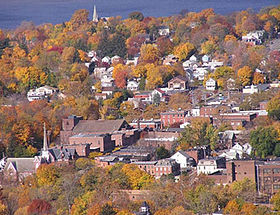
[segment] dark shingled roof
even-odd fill
[[[74,131],[74,134],[85,133],[93,133],[97,134],[112,133],[115,131],[122,130],[120,129],[127,126],[127,122],[126,124],[125,120],[122,119],[120,120],[81,120],[75,127],[73,131]]]
[[[70,160],[76,155],[76,150],[72,148],[61,148],[63,149],[55,148],[51,148],[50,147],[49,152],[54,156],[55,160],[63,159]]]

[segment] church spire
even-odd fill
[[[94,5],[93,16],[92,22],[93,21],[94,22],[98,22],[98,15],[96,9],[96,5]]]
[[[46,126],[44,122],[44,134],[43,147],[43,151],[48,151],[47,135],[46,130]]]

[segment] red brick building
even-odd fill
[[[82,117],[70,116],[66,119],[62,119],[62,129],[60,135],[61,145],[67,145],[90,144],[90,150],[96,150],[102,152],[106,152],[110,151],[114,149],[115,145],[122,146],[129,145],[136,142],[140,137],[139,131],[135,129],[131,129],[128,123],[124,120],[83,120]]]
[[[149,120],[135,120],[128,124],[132,127],[135,128],[145,129],[146,128],[156,130],[156,129],[160,129],[161,127],[161,122],[160,120],[156,120],[153,119]]]
[[[233,129],[236,129],[241,126],[245,126],[246,124],[250,122],[255,118],[256,118],[256,114],[254,113],[242,113],[238,112],[240,113],[226,113],[218,115],[213,117],[213,125],[218,127],[219,126],[222,124],[227,124],[231,126],[232,126]]]
[[[142,161],[134,162],[133,164],[137,165],[139,168],[145,171],[149,174],[155,177],[155,178],[159,178],[163,175],[167,175],[171,174],[175,175],[175,176],[180,174],[180,166],[174,159],[166,158],[168,159],[164,159],[156,161]]]
[[[69,145],[86,144],[90,144],[90,149],[95,151],[106,152],[112,151],[115,147],[115,142],[111,140],[111,135],[109,134],[80,134],[82,133],[69,137]]]
[[[209,146],[201,146],[203,147],[199,147],[191,149],[190,149],[184,152],[186,153],[196,161],[196,165],[197,164],[199,160],[203,159],[208,156],[210,156],[211,152],[211,150]]]
[[[142,138],[139,140],[138,145],[149,147],[157,148],[162,146],[167,149],[171,151],[172,147],[177,139],[179,138],[180,134],[180,133],[169,132],[155,131],[150,131],[148,132],[143,132]]]
[[[256,161],[254,160],[234,160],[226,163],[227,175],[227,183],[231,183],[235,181],[240,181],[244,179],[244,178],[248,178],[254,182],[256,182]]]
[[[64,147],[71,149],[75,149],[77,153],[78,157],[88,157],[90,153],[90,144],[85,144],[81,143],[83,144],[76,144],[68,145],[64,145]]]
[[[189,111],[181,110],[175,111],[171,110],[173,111],[168,111],[160,114],[161,119],[161,123],[162,127],[167,127],[173,124],[178,123],[182,124],[186,122],[187,119],[186,119],[189,115]]]
[[[259,191],[262,193],[270,196],[274,194],[280,190],[280,161],[270,161],[266,162],[259,162],[257,165],[257,173],[258,171],[257,183]]]

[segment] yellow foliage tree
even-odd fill
[[[241,210],[241,213],[245,215],[254,215],[255,213],[254,211],[256,210],[257,206],[253,205],[255,204],[249,203],[244,203]]]
[[[127,210],[123,210],[119,211],[116,215],[133,215],[133,213],[132,213]]]
[[[239,79],[243,86],[246,86],[250,84],[251,82],[253,73],[250,67],[249,66],[245,66],[240,69],[238,71],[237,75]]]
[[[236,200],[232,200],[230,201],[229,201],[224,210],[224,213],[231,215],[240,215],[241,206],[238,204]]]
[[[141,61],[145,62],[146,63],[158,63],[160,59],[160,53],[157,47],[151,44],[143,44],[140,49],[140,56]]]
[[[148,64],[146,65],[147,73],[147,81],[146,88],[149,89],[153,89],[157,87],[162,85],[163,83],[163,77],[160,71],[160,70],[159,66],[155,66],[154,64]]]
[[[4,204],[0,203],[0,214],[3,215],[8,215],[9,214],[7,208]]]
[[[153,214],[156,215],[166,215],[171,213],[171,211],[167,209],[161,209],[157,211]]]
[[[265,78],[264,75],[258,72],[255,72],[253,76],[253,81],[252,81],[254,85],[261,84],[263,84],[265,82]]]
[[[53,186],[56,182],[59,177],[60,177],[59,174],[58,169],[53,165],[41,164],[43,165],[40,165],[36,172],[37,182],[39,186]]]
[[[123,172],[128,176],[131,188],[135,190],[144,189],[148,186],[152,184],[154,182],[154,178],[152,176],[145,172],[139,169],[136,165],[130,164],[125,164],[122,169]]]
[[[175,47],[173,53],[174,51],[174,55],[178,57],[180,61],[187,58],[189,55],[193,53],[195,49],[194,45],[188,42],[181,44]]]
[[[132,71],[132,75],[135,77],[139,78],[142,77],[146,77],[147,70],[145,66],[146,65],[140,64],[139,64],[135,67],[133,67]]]
[[[218,51],[218,44],[213,40],[209,40],[205,41],[205,42],[201,44],[201,54],[209,54],[214,53],[217,49]]]

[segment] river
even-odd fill
[[[31,21],[38,25],[44,23],[52,23],[54,24],[61,23],[70,19],[74,11],[78,9],[87,9],[92,13],[94,3],[97,7],[98,15],[102,17],[121,15],[125,19],[131,11],[141,11],[146,16],[153,16],[157,17],[162,16],[168,16],[178,14],[183,9],[197,12],[207,8],[213,8],[216,13],[227,14],[237,11],[244,10],[251,7],[253,10],[258,12],[261,8],[273,5],[280,5],[280,0],[0,0],[0,28],[5,29],[14,29],[23,21]]]

